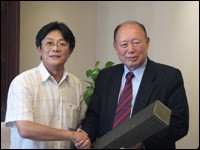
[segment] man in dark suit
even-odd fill
[[[125,77],[128,72],[133,72],[134,76],[132,80],[132,97],[130,117],[134,115],[155,101],[159,100],[170,109],[172,113],[169,127],[168,127],[156,134],[132,147],[133,148],[144,148],[149,149],[158,148],[156,149],[166,148],[170,149],[175,147],[175,142],[183,137],[187,134],[189,126],[189,113],[187,99],[182,76],[180,71],[173,67],[157,63],[149,59],[147,53],[150,41],[147,35],[145,27],[141,23],[134,21],[127,21],[117,26],[114,32],[114,47],[122,64],[116,65],[101,71],[100,72],[95,82],[95,89],[87,110],[85,118],[82,123],[82,127],[88,134],[92,142],[112,130],[118,101],[123,88],[125,84]]]

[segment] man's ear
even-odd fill
[[[150,38],[148,36],[146,42],[149,47],[150,42]]]
[[[113,45],[114,48],[116,53],[118,54],[116,42],[114,40]]]
[[[70,57],[73,51],[71,50],[69,50],[69,54],[68,57]]]
[[[37,48],[38,56],[39,54],[41,61],[42,59],[42,53],[41,46],[38,46]]]

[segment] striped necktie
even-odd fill
[[[124,88],[121,93],[120,96],[119,100],[118,101],[118,105],[116,110],[115,115],[114,121],[113,128],[129,119],[130,117],[131,110],[132,96],[132,79],[134,76],[135,75],[131,72],[129,72],[128,74],[127,72],[126,78],[126,82]]]

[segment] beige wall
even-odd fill
[[[76,44],[75,48],[66,65],[66,69],[71,73],[72,73],[82,80],[82,81],[86,79],[85,71],[90,68],[94,66],[96,59],[96,15],[96,11],[97,7],[96,2],[80,2],[72,1],[68,2],[50,1],[36,2],[20,1],[20,8],[20,72],[30,69],[38,65],[40,61],[36,48],[35,43],[35,37],[40,28],[44,25],[50,22],[55,21],[60,21],[66,23],[73,32],[76,39]],[[86,85],[84,82],[84,86]]]
[[[138,2],[140,1],[126,2],[119,1],[113,2],[100,1],[92,2],[80,2],[76,1],[72,2],[29,2],[21,1],[20,40],[20,72],[27,70],[38,65],[39,61],[34,43],[36,34],[41,27],[48,22],[57,20],[65,22],[70,27],[74,33],[76,38],[76,47],[71,57],[68,61],[66,67],[69,72],[73,73],[82,80],[86,79],[85,75],[85,71],[89,68],[93,67],[96,60],[100,60],[102,65],[109,60],[111,60],[116,63],[120,63],[112,47],[113,37],[113,31],[116,25],[126,20],[136,20],[142,22],[146,27],[148,34],[151,39],[151,44],[149,50],[149,57],[158,62],[168,64],[178,68],[181,70],[183,75],[190,109],[190,127],[188,135],[179,141],[177,143],[177,148],[190,149],[197,148],[199,145],[199,66],[199,2]],[[82,82],[85,88],[86,83]]]

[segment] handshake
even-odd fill
[[[91,142],[89,138],[87,133],[81,129],[79,127],[77,130],[70,128],[69,129],[71,132],[72,130],[72,140],[71,140],[76,148],[79,149],[90,149],[91,147]]]

